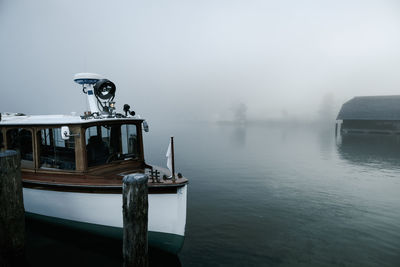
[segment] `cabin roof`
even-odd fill
[[[393,95],[389,96],[363,96],[355,97],[348,101],[343,104],[341,109],[337,117],[338,120],[400,120],[400,95]]]
[[[3,112],[0,123],[0,126],[15,125],[61,125],[80,124],[84,124],[96,122],[117,121],[137,121],[141,122],[144,119],[139,119],[135,117],[119,118],[102,118],[94,119],[96,118],[83,119],[79,116],[75,115],[26,115],[22,116],[11,114],[4,114]]]

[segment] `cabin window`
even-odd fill
[[[137,159],[139,155],[139,147],[137,135],[137,129],[136,125],[128,124],[124,124],[122,125],[106,125],[90,127],[86,129],[86,143],[88,166],[95,166],[110,163],[113,161],[135,159]]]
[[[30,130],[26,129],[12,129],[7,131],[7,148],[11,150],[15,150],[20,152],[21,160],[21,168],[34,168],[33,153],[33,149],[32,134]]]
[[[69,140],[63,140],[61,137],[61,128],[46,128],[48,129],[43,129],[38,132],[38,140],[40,147],[40,167],[44,169],[48,168],[50,169],[75,170],[75,141],[73,136],[70,137]]]
[[[139,152],[139,149],[137,135],[136,127],[135,125],[123,124],[125,125],[121,125],[122,149],[122,153],[125,155],[132,156],[138,156]]]

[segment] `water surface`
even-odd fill
[[[183,249],[177,258],[164,257],[162,261],[164,265],[175,266],[400,266],[400,136],[354,136],[335,139],[334,130],[329,128],[247,125],[236,125],[209,123],[183,123],[172,125],[151,125],[151,132],[144,137],[147,161],[162,166],[166,164],[165,154],[171,133],[175,136],[176,169],[190,179],[188,201],[187,235]],[[115,264],[119,264],[117,251],[113,256],[105,257]],[[156,259],[163,257],[158,254],[152,254],[153,266],[157,266]],[[91,251],[102,250],[94,246]],[[110,266],[105,260],[102,266]]]

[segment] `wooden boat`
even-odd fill
[[[83,86],[83,91],[87,94],[90,111],[81,116],[73,115],[51,115],[29,116],[21,114],[3,114],[0,118],[0,149],[20,151],[24,201],[27,218],[44,221],[81,229],[105,236],[122,238],[122,179],[125,175],[133,173],[150,173],[148,188],[149,211],[148,228],[149,245],[173,253],[178,253],[183,244],[186,220],[187,185],[188,180],[181,175],[177,176],[167,170],[162,168],[146,164],[144,157],[144,152],[142,131],[147,125],[144,120],[134,114],[128,105],[124,106],[125,114],[115,113],[115,102],[112,102],[115,89],[113,83],[93,74],[78,74],[74,80]],[[100,100],[107,99],[102,104]]]

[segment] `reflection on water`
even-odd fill
[[[400,266],[400,212],[400,169],[371,169],[343,158],[342,153],[336,149],[334,131],[312,127],[273,127],[261,125],[248,125],[245,129],[245,142],[240,138],[231,138],[238,129],[236,125],[223,125],[193,124],[184,128],[177,138],[177,151],[179,168],[190,178],[188,201],[188,216],[186,241],[180,256],[183,266]],[[355,151],[353,156],[362,153]]]
[[[218,123],[217,126],[220,130],[221,136],[224,136],[228,134],[229,141],[232,147],[244,147],[246,143],[246,137],[247,125],[244,123],[236,123],[238,124],[232,123]]]
[[[240,125],[235,125],[232,130],[233,131],[231,137],[231,139],[232,145],[236,145],[241,147],[245,146],[246,142],[246,126],[242,124]]]
[[[318,140],[322,156],[326,159],[332,159],[333,153],[334,147],[333,149],[334,139],[334,128],[332,127],[322,127],[324,128],[317,129],[318,135]]]
[[[122,266],[122,242],[116,239],[100,237],[83,231],[73,230],[63,227],[29,220],[26,225],[27,235],[27,258],[31,267],[40,266],[76,267],[101,266]],[[168,254],[151,248],[149,250],[149,267],[167,266],[176,267],[181,267],[180,259],[175,255]]]
[[[337,148],[341,158],[353,164],[366,165],[379,168],[398,168],[400,165],[400,136],[396,135],[381,135],[361,134],[341,135],[341,144],[338,144]]]

